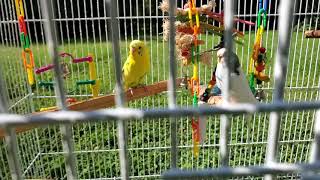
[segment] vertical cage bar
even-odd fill
[[[110,27],[112,38],[112,46],[114,54],[115,69],[116,81],[115,91],[116,95],[116,105],[119,107],[123,107],[125,106],[125,102],[124,93],[122,86],[122,80],[121,61],[120,49],[119,36],[119,29],[118,25],[119,23],[117,17],[117,3],[113,0],[105,0],[107,4],[108,10],[110,10],[111,22]]]
[[[175,16],[176,2],[175,0],[171,0],[169,3],[169,19],[170,25],[169,34],[169,53],[170,67],[169,72],[170,70],[168,85],[168,90],[169,90],[168,94],[169,108],[175,108],[176,106],[176,72],[175,51]],[[176,168],[177,164],[177,154],[178,156],[177,147],[177,119],[175,118],[171,118],[171,168]]]
[[[64,89],[63,84],[63,80],[61,76],[62,72],[59,63],[57,48],[57,41],[55,27],[52,20],[53,18],[53,7],[46,1],[41,1],[41,8],[44,19],[45,31],[48,46],[50,57],[52,60],[54,65],[55,79],[56,82],[55,87],[55,91],[57,98],[56,97],[57,102],[57,106],[63,111],[67,110],[65,99]],[[62,136],[62,140],[63,150],[65,154],[67,178],[70,179],[77,179],[76,165],[75,158],[73,153],[74,149],[74,146],[72,138],[72,127],[69,123],[68,125],[61,125],[60,129]]]
[[[11,173],[11,178],[14,180],[18,180],[23,179],[22,176],[21,166],[19,161],[18,152],[17,138],[16,136],[15,129],[11,127],[4,127],[6,132],[5,139],[7,146],[8,160],[9,166]],[[5,85],[2,76],[2,70],[0,66],[0,114],[3,113],[7,113],[7,106],[8,108],[7,101],[7,97],[5,89]]]
[[[315,163],[320,160],[320,109],[318,109],[316,113],[314,125],[314,139],[311,146],[310,158],[309,162],[311,163]],[[318,101],[320,98],[319,99],[320,88],[320,80],[319,78],[318,87],[319,85],[318,96]],[[320,8],[320,4],[319,2],[319,6]],[[319,8],[318,9],[319,11]]]
[[[314,125],[314,139],[312,143],[310,159],[311,164],[312,163],[314,163],[320,160],[320,110],[317,110],[316,117]]]
[[[115,64],[116,84],[115,90],[116,94],[115,98],[117,107],[120,108],[125,106],[125,101],[124,94],[122,86],[122,82],[121,59],[120,51],[119,36],[119,29],[117,16],[118,12],[117,13],[118,9],[117,4],[115,0],[105,0],[107,6],[110,13],[111,21],[110,26],[112,38],[112,42],[114,59]],[[119,145],[120,165],[120,171],[122,179],[129,179],[129,168],[127,150],[127,129],[126,131],[127,126],[124,120],[122,119],[118,119],[118,141]]]
[[[5,133],[6,131],[5,139],[7,146],[8,160],[9,166],[11,173],[11,178],[14,180],[18,180],[23,179],[22,176],[21,166],[19,161],[18,152],[17,138],[16,135],[14,128],[10,127],[5,127]]]
[[[230,70],[229,70],[232,65],[233,60],[232,62],[231,58],[235,58],[232,55],[233,48],[232,39],[233,22],[234,10],[234,2],[230,0],[226,0],[225,2],[224,0],[225,13],[224,18],[225,26],[225,30],[224,34],[225,38],[225,43],[226,55],[224,63],[226,63],[226,67],[227,67],[225,71],[226,75],[224,80],[223,89],[223,99],[224,103],[228,103],[229,99],[230,79]],[[219,150],[221,161],[221,165],[224,166],[228,166],[229,160],[229,150],[228,145],[229,137],[230,123],[231,123],[229,118],[225,115],[221,115],[220,118],[221,122],[220,127],[220,152]]]
[[[291,36],[291,31],[292,27],[291,25],[293,18],[293,11],[294,3],[289,0],[284,0],[280,2],[279,12],[280,12],[279,18],[279,22],[282,22],[278,24],[279,32],[279,43],[276,57],[276,61],[274,67],[274,83],[275,83],[274,87],[275,89],[273,95],[273,103],[278,103],[283,101],[284,92],[288,61]],[[279,136],[279,132],[281,117],[281,113],[277,112],[271,112],[269,125],[267,146],[266,153],[266,164],[271,164],[277,161],[276,157],[277,157],[278,142]],[[268,179],[274,179],[274,177],[270,175],[266,175],[265,178]]]

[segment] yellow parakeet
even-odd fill
[[[135,40],[130,43],[130,50],[129,55],[122,69],[124,86],[125,90],[128,90],[129,88],[133,88],[143,84],[144,78],[149,71],[150,67],[150,58],[149,51],[146,45],[142,41],[138,40]]]

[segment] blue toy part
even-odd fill
[[[212,88],[212,89],[210,93],[212,96],[221,96],[222,93],[220,88],[216,85]]]

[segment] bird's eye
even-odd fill
[[[141,49],[141,47],[138,48]]]

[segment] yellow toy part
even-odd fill
[[[253,72],[253,68],[252,70],[255,61],[258,59],[259,50],[261,45],[261,41],[264,30],[263,26],[261,25],[257,31],[256,37],[253,49],[253,52],[250,59],[249,72],[251,73]]]
[[[24,11],[23,4],[22,0],[15,0],[15,5],[16,9],[17,17],[22,16],[24,16]]]
[[[95,63],[96,62],[93,61],[89,62],[89,75],[91,80],[95,80],[95,84],[90,85],[90,86],[92,93],[93,97],[97,97],[99,96],[100,82],[97,78],[96,74],[96,70]]]
[[[29,85],[33,86],[35,83],[35,81],[33,73],[33,68],[27,68],[27,73],[28,81]]]
[[[199,146],[199,142],[195,141],[193,143],[193,152],[195,157],[198,157],[199,155],[199,148],[200,150]]]
[[[90,55],[87,57],[81,58],[77,58],[72,60],[73,63],[80,63],[87,62],[89,66],[89,80],[85,80],[79,81],[77,82],[77,86],[80,85],[91,85],[89,86],[92,92],[92,96],[94,97],[98,97],[99,96],[100,82],[97,78],[96,72],[96,68],[95,63],[93,59],[94,59],[92,54],[88,54]]]
[[[57,106],[51,106],[53,107],[40,108],[40,112],[47,111],[49,111],[57,109]]]

